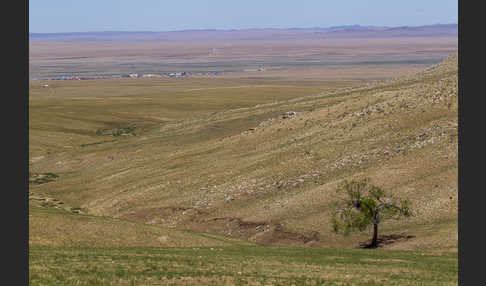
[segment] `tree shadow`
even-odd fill
[[[383,246],[391,244],[398,242],[407,241],[407,240],[415,238],[417,236],[412,235],[408,235],[404,233],[399,233],[401,234],[397,234],[383,235],[379,236],[377,240],[377,248],[383,247]],[[371,248],[376,248],[371,245],[372,240],[371,239],[361,243],[360,244],[358,248],[368,249]]]

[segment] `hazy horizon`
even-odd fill
[[[386,28],[415,27],[433,26],[440,25],[458,25],[458,23],[434,23],[436,24],[416,25],[387,26],[366,25],[352,24],[347,24],[331,26],[324,26],[302,27],[283,27],[279,28],[271,27],[265,27],[243,28],[238,29],[234,28],[220,29],[216,28],[212,29],[208,28],[194,28],[190,29],[168,30],[136,30],[131,31],[115,30],[84,31],[77,31],[55,32],[29,32],[29,34],[66,34],[89,33],[154,33],[173,32],[196,31],[235,31],[258,30],[288,30],[297,29],[295,30],[303,29],[301,30],[310,29],[325,29],[353,27],[360,27],[367,28],[365,27],[376,28]]]

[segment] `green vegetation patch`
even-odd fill
[[[47,173],[30,173],[29,178],[29,184],[40,184],[47,183],[53,181],[60,176],[54,173],[49,172]]]
[[[136,127],[134,126],[128,126],[126,127],[122,127],[118,128],[112,132],[112,135],[116,137],[124,135],[136,135],[135,131]]]

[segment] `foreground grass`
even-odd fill
[[[426,255],[420,252],[348,249],[300,248],[275,248],[250,246],[221,248],[217,247],[191,248],[149,248],[145,247],[121,248],[78,248],[31,246],[29,252],[30,258],[29,275],[30,285],[425,285],[458,285],[458,263],[457,254],[449,254],[440,256]]]

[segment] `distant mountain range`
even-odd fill
[[[123,32],[119,31],[91,32],[51,33],[30,33],[29,36],[30,41],[43,42],[155,42],[159,41],[170,42],[201,41],[236,40],[306,40],[331,38],[370,38],[411,37],[458,37],[458,24],[436,24],[437,25],[389,27],[364,26],[356,25],[339,26],[323,28],[319,27],[305,28],[293,28],[279,29],[273,28],[230,30],[205,29],[158,32],[146,31]]]

